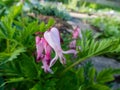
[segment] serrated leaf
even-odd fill
[[[96,69],[93,67],[89,69],[88,75],[90,83],[93,83],[95,79],[95,77]]]
[[[5,82],[0,85],[0,87],[2,87],[9,83],[13,83],[18,82],[25,81],[27,80],[23,77],[20,77],[16,78],[10,78]]]
[[[20,15],[20,13],[22,9],[22,4],[18,4],[20,5],[14,5],[11,9],[9,14],[8,15],[9,17],[13,17],[13,18],[17,16],[19,13]]]
[[[98,74],[96,78],[96,81],[103,84],[110,81],[114,80],[113,71],[114,70],[109,69],[105,69],[100,72]]]
[[[35,60],[31,57],[26,56],[28,55],[22,54],[22,58],[21,56],[19,64],[21,66],[19,66],[21,69],[21,71],[25,77],[32,79],[33,78],[37,78],[39,70],[38,72],[38,69],[40,68],[36,67]]]
[[[95,84],[91,86],[88,90],[112,90],[107,86],[99,84]]]
[[[18,48],[11,53],[0,53],[0,63],[1,61],[0,65],[3,64],[4,64],[17,58],[17,56],[21,54],[23,52],[25,52],[25,48],[23,47],[19,48]]]
[[[43,21],[40,25],[40,31],[43,32],[45,31],[45,23]]]
[[[47,24],[46,29],[47,30],[48,29],[55,24],[55,22],[53,18],[50,18]]]
[[[80,84],[84,83],[84,77],[85,79],[84,74],[84,68],[81,67],[77,72],[78,73],[76,73]]]
[[[0,30],[0,38],[5,39],[6,39],[6,37],[4,33],[3,33],[1,29]]]
[[[99,55],[104,54],[110,52],[110,53],[115,52],[120,52],[120,48],[119,50],[120,46],[120,39],[116,39],[115,38],[111,39],[105,39],[98,41],[93,40],[95,39],[89,40],[84,41],[84,39],[80,41],[79,45],[81,46],[81,51],[79,55],[80,58],[90,57]]]

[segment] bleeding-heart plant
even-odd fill
[[[43,66],[42,66],[45,72],[52,72],[50,68],[54,65],[58,58],[59,58],[61,63],[64,64],[66,64],[66,60],[64,56],[63,55],[63,54],[67,54],[72,53],[75,55],[76,55],[77,51],[73,49],[67,51],[63,51],[61,47],[60,38],[59,30],[57,28],[53,27],[49,30],[45,31],[45,32],[42,38],[41,38],[38,36],[36,36],[36,43],[37,55],[37,59],[36,59],[37,61],[42,60]],[[52,60],[51,57],[51,48],[53,49],[55,53],[55,56]],[[80,32],[78,31],[74,33],[76,34],[76,38]],[[43,54],[43,52],[45,49],[45,54]]]

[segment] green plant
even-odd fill
[[[76,72],[77,74],[78,79],[79,83],[80,87],[79,85],[79,90],[111,90],[109,86],[108,87],[107,83],[114,80],[114,78],[113,74],[115,74],[117,70],[109,69],[105,69],[99,72],[96,71],[95,66],[94,68],[90,62],[87,63]]]
[[[98,17],[90,20],[90,24],[94,26],[100,30],[101,31],[99,34],[99,31],[97,35],[99,35],[96,37],[100,38],[98,37],[103,38],[108,38],[115,37],[119,37],[120,31],[120,25],[119,27],[120,23],[119,18],[112,16],[114,17],[108,16],[100,16],[102,17]]]
[[[52,3],[49,2],[47,2],[43,4],[36,4],[36,5],[28,3],[31,9],[29,10],[35,13],[36,14],[41,14],[50,16],[54,16],[60,18],[64,20],[69,20],[70,18],[70,16],[67,11],[64,7],[64,6],[58,3],[50,2]],[[62,7],[62,8],[61,9],[61,7]]]

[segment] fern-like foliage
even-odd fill
[[[120,52],[120,40],[119,38],[115,38],[105,39],[97,40],[91,36],[93,35],[89,34],[92,32],[90,31],[91,32],[87,31],[87,35],[89,36],[84,35],[84,34],[83,32],[83,37],[80,41],[80,39],[77,40],[77,46],[80,47],[76,50],[78,50],[77,58],[74,60],[74,64],[73,61],[71,65],[69,63],[69,66],[62,72],[64,73],[73,67],[77,65],[81,62],[84,61],[89,58],[92,57],[105,54],[108,53]]]
[[[4,53],[6,52],[0,53],[0,65],[3,64],[4,64],[17,58],[18,56],[18,54],[19,56],[21,52],[22,53],[26,51],[24,47],[19,47],[21,48],[15,48],[17,49],[12,51],[14,52]]]
[[[71,66],[75,66],[76,65],[80,62],[86,60],[88,58],[95,56],[102,55],[108,53],[120,52],[120,39],[119,38],[115,38],[105,39],[97,40],[94,38],[82,37],[84,38],[80,40],[80,38],[77,42],[77,46],[80,46],[80,49],[77,50],[79,51],[77,61]]]
[[[94,39],[90,40],[86,40],[85,42],[85,40],[81,40],[79,44],[81,46],[81,50],[80,55],[82,57],[86,56],[90,57],[88,56],[92,57],[90,56],[95,56],[106,53],[111,52],[111,53],[114,52],[120,52],[120,39],[113,38],[115,39],[104,39],[97,41]]]
[[[32,88],[33,85],[36,84],[36,81],[39,81],[42,70],[40,64],[36,64],[34,55],[35,51],[35,33],[38,32],[43,32],[50,28],[54,23],[54,20],[51,18],[46,25],[44,22],[39,22],[38,20],[30,21],[30,18],[25,16],[23,18],[21,13],[22,7],[22,5],[19,6],[13,6],[8,14],[8,15],[2,17],[0,23],[0,77],[1,77],[5,80],[0,83],[1,85],[0,87],[6,85],[6,87],[7,88],[11,89],[15,86],[16,87],[24,87],[25,85],[26,89],[27,90],[29,90],[30,86]],[[9,85],[9,83],[13,83],[13,86]],[[30,83],[27,86],[26,85],[26,83]]]
[[[79,86],[80,84],[79,89],[80,90],[111,90],[109,86],[108,87],[107,83],[114,80],[114,74],[118,73],[115,71],[119,71],[120,74],[120,68],[119,70],[117,69],[111,69],[113,68],[105,69],[101,70],[103,71],[97,72],[95,68],[95,67],[92,66],[91,63],[87,62],[89,63],[87,63],[76,72],[77,76],[79,80]]]
[[[28,20],[31,18],[27,17],[24,17],[20,16],[22,9],[22,5],[17,5],[16,7],[16,5],[12,7],[9,12],[8,15],[2,17],[0,23],[0,44],[1,42],[0,49],[0,63],[3,64],[3,63],[5,64],[6,62],[14,60],[19,55],[24,52],[28,52],[28,54],[30,53],[31,55],[34,51],[32,50],[35,50],[35,38],[34,34],[37,32],[41,31],[41,32],[45,31],[51,27],[54,23],[54,20],[51,18],[48,22],[48,24],[45,24],[43,21],[40,25],[38,20],[32,21]],[[28,50],[30,51],[27,51]]]

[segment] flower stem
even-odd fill
[[[70,69],[75,66],[81,62],[82,62],[88,58],[89,57],[85,57],[83,58],[82,58],[77,61],[76,62],[69,66],[64,70],[63,71],[61,74],[62,75]]]

